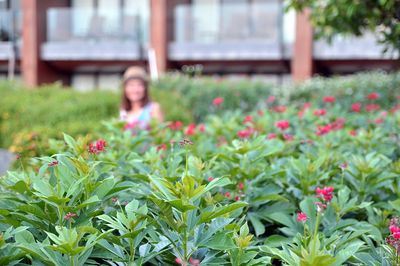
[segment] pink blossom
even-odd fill
[[[324,102],[327,103],[334,103],[336,100],[334,96],[325,96],[323,99]]]
[[[367,95],[367,99],[372,100],[374,100],[379,98],[379,94],[375,92],[373,92]]]
[[[352,112],[360,112],[361,110],[361,103],[359,102],[355,102],[357,103],[353,103],[351,107]]]
[[[275,124],[275,126],[281,130],[285,130],[289,128],[290,124],[289,121],[285,120],[279,120],[281,121],[277,121]]]
[[[308,218],[306,214],[302,212],[298,212],[300,213],[297,213],[297,221],[299,222],[303,222],[307,221]]]
[[[333,193],[334,189],[333,187],[325,187],[321,189],[322,188],[317,187],[315,191],[318,197],[322,198],[324,201],[329,202],[331,201],[333,197]]]
[[[316,116],[323,116],[327,113],[326,109],[318,109],[316,110],[312,113]]]
[[[225,100],[221,97],[217,97],[215,98],[214,98],[212,102],[214,106],[218,106],[222,104],[224,101]]]

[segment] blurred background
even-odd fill
[[[383,53],[384,45],[378,44],[375,34],[365,33],[357,37],[337,35],[329,42],[325,39],[313,40],[313,30],[307,12],[285,11],[286,1],[280,0],[0,0],[0,79],[15,79],[23,81],[24,85],[32,87],[57,81],[80,91],[100,89],[118,90],[123,70],[130,65],[141,65],[150,69],[153,77],[172,71],[194,72],[213,76],[235,78],[245,77],[263,80],[277,84],[308,79],[314,75],[327,76],[347,74],[373,69],[394,70],[399,69],[398,53]]]

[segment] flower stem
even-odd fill
[[[318,231],[320,222],[320,219],[321,217],[319,212],[317,212],[317,216],[314,230],[313,236],[312,240],[313,238],[312,249],[312,254],[314,254],[316,247],[316,243],[318,235]]]

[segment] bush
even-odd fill
[[[205,121],[207,116],[214,114],[222,115],[226,111],[240,110],[245,113],[257,109],[264,111],[288,103],[293,106],[300,106],[305,102],[312,101],[318,105],[322,105],[322,95],[332,95],[336,97],[337,104],[348,109],[352,102],[364,102],[367,94],[374,91],[378,92],[380,97],[374,102],[384,108],[394,105],[400,86],[400,73],[386,74],[382,72],[373,72],[344,77],[339,77],[327,79],[317,78],[299,85],[275,86],[268,84],[246,80],[238,81],[224,81],[201,77],[192,78],[184,75],[168,75],[153,83],[151,93],[153,99],[161,103],[162,108],[166,114],[166,121],[172,121],[181,120],[185,123]],[[14,152],[22,153],[26,157],[48,154],[47,138],[61,138],[60,132],[64,132],[76,137],[80,135],[93,134],[101,129],[101,121],[118,117],[118,109],[120,97],[119,93],[100,91],[94,91],[85,93],[64,89],[58,85],[43,86],[36,90],[26,90],[19,85],[3,81],[0,86],[0,147],[5,147]],[[225,100],[222,105],[217,107],[212,105],[212,100],[217,97],[221,97]],[[266,105],[265,101],[270,95],[275,95],[277,100]]]
[[[24,157],[30,157],[48,154],[48,138],[55,138],[60,139],[63,132],[75,136],[81,136],[89,134],[95,135],[102,128],[101,121],[119,117],[119,107],[120,95],[114,92],[101,91],[79,92],[70,89],[66,89],[57,84],[44,86],[34,90],[27,90],[17,83],[1,82],[0,87],[0,147],[8,148],[13,152],[19,153]],[[179,94],[175,92],[169,92],[153,89],[152,94],[153,98],[161,103],[163,109],[167,111],[166,120],[175,120],[191,121],[191,113],[182,105],[177,105],[176,102],[184,103]]]
[[[46,150],[46,146],[48,138],[62,138],[61,131],[76,136],[100,131],[101,125],[99,121],[116,117],[118,113],[117,98],[115,94],[108,92],[98,92],[82,93],[61,88],[58,84],[48,86],[44,86],[37,90],[27,90],[16,84],[0,83],[0,92],[2,96],[0,100],[0,112],[1,116],[0,125],[0,147],[10,147],[10,151],[24,153],[28,152],[32,155],[37,155],[40,150]]]
[[[55,154],[34,160],[32,167],[17,170],[0,179],[0,265],[107,265],[184,265],[189,266],[212,265],[258,266],[271,265],[335,266],[344,265],[399,265],[400,208],[398,178],[400,174],[400,100],[379,109],[351,109],[353,99],[338,101],[332,97],[324,101],[321,95],[299,110],[296,104],[290,104],[284,109],[261,112],[227,112],[220,116],[208,116],[204,124],[178,127],[159,125],[148,131],[122,130],[122,123],[106,123],[107,131],[98,132],[102,139],[74,139],[66,134],[61,142],[52,142]],[[368,90],[365,95],[360,94],[361,106],[388,101],[382,92],[380,97]]]
[[[273,85],[264,83],[246,80],[237,81],[223,80],[217,80],[212,78],[202,77],[193,77],[173,74],[165,77],[154,83],[154,87],[160,90],[171,91],[176,92],[183,96],[193,115],[193,120],[197,122],[204,121],[209,114],[220,114],[228,110],[232,111],[238,109],[245,111],[251,111],[260,101],[260,95],[262,99],[268,97],[271,93]],[[218,108],[212,107],[212,100],[217,97],[222,97],[224,101],[223,105]]]

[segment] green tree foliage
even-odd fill
[[[368,31],[376,32],[380,42],[385,45],[385,51],[400,51],[400,0],[288,0],[288,9],[292,8],[299,11],[310,8],[311,12],[311,18],[312,22],[315,27],[315,35],[318,39],[322,37],[331,40],[334,35],[339,34],[349,34],[359,36]]]

